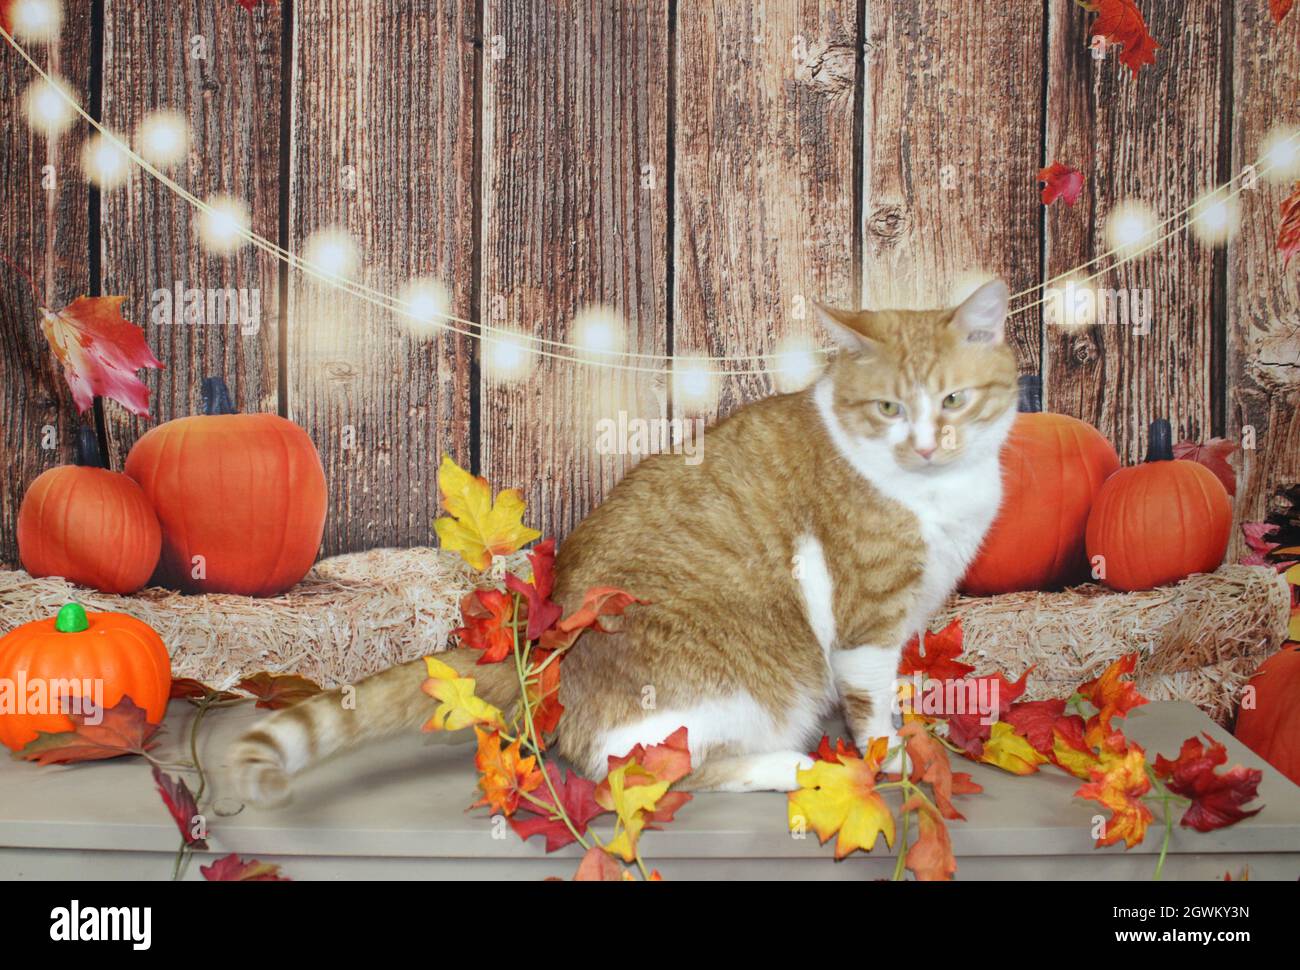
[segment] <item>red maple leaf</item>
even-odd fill
[[[1004,719],[1037,750],[1044,755],[1050,755],[1054,746],[1054,727],[1063,714],[1066,703],[1065,699],[1021,702],[1012,705]]]
[[[236,0],[236,2],[248,12],[253,13],[255,9],[262,0]],[[276,2],[276,0],[264,0],[269,5]]]
[[[1037,180],[1044,184],[1041,196],[1043,204],[1050,205],[1059,198],[1069,205],[1073,205],[1077,202],[1084,184],[1084,175],[1078,170],[1057,161],[1039,171]]]
[[[321,692],[319,685],[305,677],[284,674],[274,675],[267,672],[260,672],[242,680],[237,684],[238,688],[251,694],[256,698],[255,707],[276,710],[292,706]]]
[[[1222,774],[1216,774],[1215,769],[1227,761],[1226,748],[1206,734],[1207,746],[1195,737],[1184,740],[1177,760],[1170,760],[1158,755],[1154,769],[1156,774],[1174,794],[1191,799],[1191,804],[1179,823],[1204,833],[1225,827],[1258,813],[1261,808],[1243,812],[1241,806],[1255,798],[1262,773],[1259,769],[1250,769],[1237,765]]]
[[[288,877],[280,875],[280,866],[255,860],[245,860],[233,853],[207,866],[200,866],[200,871],[207,881],[291,881]]]
[[[175,779],[161,771],[158,767],[154,765],[152,772],[156,785],[165,804],[177,825],[185,845],[192,849],[207,850],[208,846],[205,839],[195,834],[196,823],[199,819],[200,814],[194,797],[183,779]]]
[[[560,816],[550,789],[544,782],[530,793],[530,798],[520,802],[518,811],[510,820],[511,826],[524,841],[539,834],[545,837],[545,852],[551,853],[577,840]],[[570,771],[563,778],[560,769],[551,764],[546,764],[546,771],[559,798],[559,804],[579,834],[585,834],[591,820],[608,811],[596,802],[594,796],[596,784]]]
[[[1281,225],[1277,245],[1283,256],[1283,268],[1287,268],[1292,257],[1300,251],[1300,182],[1297,182],[1291,194],[1281,204]]]
[[[44,307],[39,308],[41,329],[62,368],[78,411],[83,413],[92,406],[95,395],[116,400],[137,416],[148,417],[149,390],[134,374],[139,368],[162,368],[145,342],[142,329],[123,318],[119,310],[125,296],[88,297],[83,295],[61,310],[52,311]]]
[[[970,686],[970,696],[992,700],[994,709],[987,711],[970,711],[948,714],[947,719],[949,727],[949,740],[977,760],[982,755],[984,742],[989,739],[993,724],[998,720],[1005,720],[1010,708],[1026,688],[1027,678],[1034,667],[1029,667],[1017,682],[1009,682],[999,671],[993,675],[966,679]]]
[[[522,580],[512,574],[507,574],[505,582],[507,587],[524,598],[528,605],[527,615],[528,619],[526,634],[529,640],[537,640],[561,618],[563,613],[562,607],[550,599],[554,582],[555,540],[551,538],[539,543],[529,552],[528,557],[533,569],[533,578],[531,583]]]
[[[960,618],[956,618],[938,633],[926,631],[924,639],[924,654],[922,654],[919,638],[914,635],[904,648],[900,662],[899,673],[905,675],[921,673],[928,679],[945,681],[961,679],[974,671],[974,667],[956,660],[963,650],[963,632]]]
[[[85,714],[68,714],[74,725],[73,731],[50,733],[42,732],[17,753],[18,757],[43,765],[72,763],[106,759],[130,754],[143,755],[157,744],[154,736],[160,727],[147,721],[145,711],[134,704],[130,697],[124,695],[118,704],[104,710],[100,724],[87,724]]]
[[[613,587],[594,587],[586,591],[582,604],[576,612],[556,623],[540,637],[541,646],[551,649],[568,649],[584,631],[590,629],[600,632],[608,632],[599,624],[600,617],[621,615],[632,604],[646,602],[626,592]]]
[[[852,742],[847,742],[842,738],[837,738],[833,750],[828,735],[824,734],[816,750],[809,754],[815,760],[836,763],[840,763],[843,756],[860,759],[861,754]]]
[[[1212,438],[1201,445],[1190,441],[1179,442],[1173,446],[1174,458],[1182,460],[1190,460],[1201,464],[1213,472],[1224,486],[1230,496],[1236,496],[1236,473],[1227,459],[1236,449],[1235,443],[1225,438]]]
[[[466,625],[452,631],[464,646],[483,651],[478,664],[498,663],[514,653],[514,634],[510,624],[514,617],[514,599],[507,592],[495,589],[486,589],[470,592],[461,601],[462,622]]]
[[[1275,22],[1280,23],[1290,11],[1294,4],[1294,0],[1270,0],[1270,11]]]
[[[1143,65],[1155,62],[1155,52],[1160,46],[1149,34],[1143,17],[1133,0],[1096,0],[1093,6],[1099,13],[1091,28],[1090,35],[1103,37],[1107,44],[1123,45],[1120,62],[1131,69],[1135,77]]]

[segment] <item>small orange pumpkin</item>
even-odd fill
[[[37,732],[60,732],[74,730],[72,720],[58,708],[63,697],[85,697],[84,681],[102,685],[102,697],[91,697],[105,709],[112,708],[126,695],[143,710],[151,723],[160,723],[165,714],[171,687],[170,657],[159,635],[144,622],[125,614],[88,612],[78,603],[68,603],[54,617],[22,624],[0,639],[0,675],[11,692],[10,701],[0,713],[0,742],[16,751],[37,738]]]
[[[17,530],[20,563],[34,577],[57,576],[107,593],[130,594],[145,585],[156,566],[161,548],[161,529],[153,508],[135,480],[102,467],[95,429],[83,426],[77,444],[77,464],[54,467],[38,476],[27,490],[19,510]]]
[[[1238,715],[1234,733],[1239,740],[1293,781],[1300,785],[1300,644],[1289,642],[1276,654],[1266,660],[1247,685],[1254,689],[1253,707],[1243,705]]]
[[[125,472],[139,484],[155,509],[162,528],[162,550],[156,577],[160,584],[187,592],[274,596],[299,582],[314,563],[323,533],[328,499],[324,471],[313,442],[301,427],[275,414],[236,414],[223,381],[208,377],[203,388],[205,414],[172,420],[148,431],[135,443],[125,463]]]
[[[1214,474],[1198,462],[1174,459],[1169,421],[1158,420],[1151,423],[1148,455],[1145,463],[1119,470],[1106,481],[1096,499],[1087,526],[1087,555],[1103,583],[1116,590],[1129,591],[1150,589],[1177,581],[1195,573],[1213,571],[1222,563],[1231,531],[1232,507],[1225,488]]]
[[[1088,573],[1084,539],[1087,521],[1095,497],[1105,480],[1121,465],[1117,453],[1104,436],[1089,424],[1069,416],[1041,411],[1041,380],[1034,375],[1020,378],[1020,411],[1001,455],[1004,493],[1001,509],[960,587],[967,595],[986,596],[1016,591],[1057,589],[1086,580]]]

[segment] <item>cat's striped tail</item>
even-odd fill
[[[431,717],[437,703],[420,689],[428,674],[423,658],[387,669],[358,683],[350,692],[346,687],[329,691],[270,715],[238,738],[232,745],[227,760],[239,796],[252,803],[266,805],[286,801],[290,791],[290,777],[330,755],[363,742],[417,729]],[[476,695],[507,712],[518,697],[517,673],[512,663],[477,665],[480,652],[464,648],[438,653],[437,658],[477,681]]]

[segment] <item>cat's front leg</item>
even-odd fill
[[[834,650],[831,655],[830,661],[846,723],[856,745],[864,755],[872,738],[887,737],[891,748],[900,744],[894,726],[893,708],[895,703],[897,676],[902,646],[861,645],[857,647]],[[889,759],[887,765],[891,767],[897,764],[897,757]]]

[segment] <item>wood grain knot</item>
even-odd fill
[[[819,92],[833,96],[844,93],[852,93],[855,85],[856,69],[855,47],[852,43],[834,42],[827,45],[819,45],[811,48],[797,76]]]
[[[902,206],[894,204],[878,206],[872,213],[868,221],[868,230],[873,237],[883,242],[893,242],[900,238],[909,229],[907,214]]]
[[[332,383],[348,383],[354,381],[358,375],[357,367],[346,361],[338,360],[324,362],[323,371],[326,379]]]
[[[1097,347],[1091,336],[1078,336],[1071,342],[1070,355],[1074,362],[1081,365],[1086,365],[1097,359],[1099,355]]]

